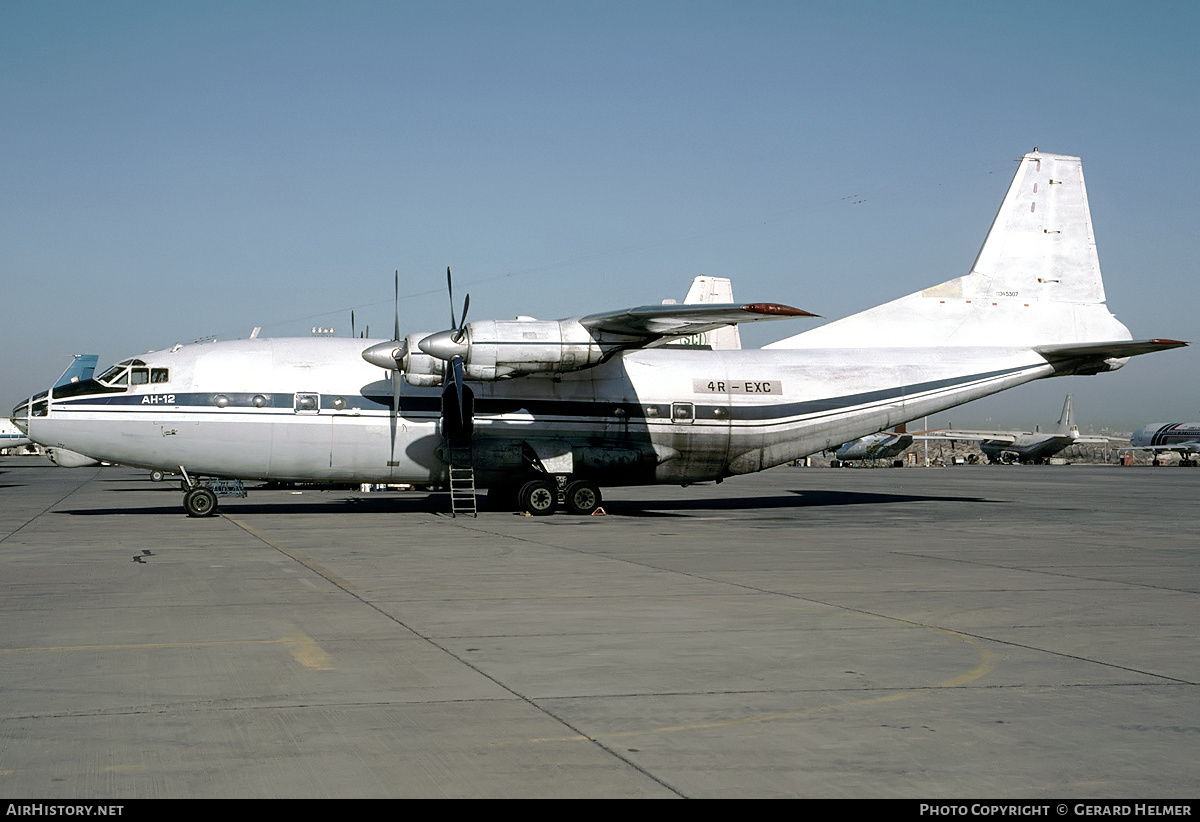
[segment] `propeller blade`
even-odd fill
[[[468,312],[470,296],[468,292],[465,299],[462,315],[461,325],[454,330],[453,338],[456,343],[461,342],[465,334],[466,317]]]
[[[393,371],[391,375],[393,390],[392,404],[390,418],[390,464],[395,466],[396,460],[395,454],[396,448],[398,421],[398,415],[400,391],[400,382],[401,376],[399,371]]]
[[[450,327],[453,331],[457,329],[457,323],[454,312],[454,303],[452,281],[451,271],[450,267],[447,267],[447,282],[450,304]]]
[[[398,305],[399,301],[398,274],[398,268],[395,272],[395,286],[394,290],[395,296],[395,320],[393,340],[397,341],[401,340],[400,335],[399,312]]]
[[[450,362],[457,394],[459,417],[460,422],[465,420],[464,406],[463,401],[464,376],[463,369],[463,360],[461,356],[454,356]]]

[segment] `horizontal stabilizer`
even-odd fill
[[[1109,359],[1122,359],[1138,355],[1187,346],[1187,342],[1164,339],[1151,339],[1149,340],[1115,341],[1075,344],[1058,344],[1038,346],[1033,349],[1053,365],[1081,360],[1103,361]]]

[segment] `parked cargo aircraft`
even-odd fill
[[[1196,455],[1200,455],[1200,423],[1156,423],[1141,427],[1131,435],[1130,444],[1135,449],[1153,451],[1157,459],[1157,454],[1164,451],[1179,453],[1181,466],[1195,466],[1197,462]]]
[[[194,517],[213,514],[217,497],[194,479],[199,475],[257,479],[452,484],[452,468],[471,468],[476,483],[538,515],[560,506],[585,514],[600,504],[601,486],[714,481],[775,466],[1042,377],[1112,371],[1134,356],[1186,344],[1162,339],[1135,340],[1107,309],[1079,158],[1035,152],[1025,155],[975,263],[966,275],[756,350],[680,350],[656,345],[733,323],[812,316],[803,311],[774,303],[645,306],[564,319],[466,322],[451,310],[449,330],[401,336],[398,315],[390,342],[341,338],[256,339],[175,346],[122,361],[94,379],[43,392],[18,405],[13,418],[35,441],[110,461],[153,469],[178,470],[189,479],[183,507]]]
[[[884,431],[868,435],[843,444],[833,453],[836,462],[851,462],[863,460],[893,459],[913,444],[914,437],[906,432],[903,424],[890,431]]]
[[[1005,431],[977,431],[945,430],[923,434],[918,438],[960,441],[975,441],[991,463],[1043,463],[1069,446],[1079,444],[1108,444],[1108,439],[1104,437],[1081,435],[1073,420],[1072,395],[1067,394],[1059,422],[1047,432],[1042,432],[1038,425],[1033,432]]]

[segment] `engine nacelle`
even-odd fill
[[[508,321],[485,321],[468,323],[462,331],[460,341],[454,341],[455,331],[440,332],[424,338],[418,344],[420,350],[431,357],[446,362],[457,356],[462,357],[464,364],[464,377],[469,380],[488,381],[533,374],[561,373],[585,369],[599,364],[616,345],[602,346],[577,319],[545,321],[527,319]]]
[[[405,381],[414,386],[421,387],[436,387],[443,384],[446,376],[447,362],[422,352],[419,347],[419,342],[429,335],[423,334],[409,334],[405,339],[404,354],[400,362]]]
[[[418,347],[419,341],[429,336],[427,333],[409,334],[399,345],[394,341],[379,343],[365,350],[362,355],[366,361],[381,368],[401,371],[409,384],[421,387],[434,387],[442,385],[445,378],[447,362],[425,354]]]

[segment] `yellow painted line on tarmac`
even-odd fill
[[[335,666],[330,655],[320,647],[318,643],[306,634],[297,629],[291,636],[283,640],[294,659],[305,667],[314,670],[334,670]]]
[[[334,670],[332,657],[320,647],[318,643],[298,629],[290,636],[281,639],[261,640],[237,640],[194,642],[118,644],[17,648],[0,648],[0,654],[93,651],[120,651],[265,645],[280,645],[285,647],[293,658],[303,666],[312,670]]]
[[[282,639],[272,640],[238,640],[195,642],[163,643],[141,643],[67,646],[23,648],[0,648],[0,653],[54,652],[77,651],[162,649],[254,645],[286,644],[288,640]]]

